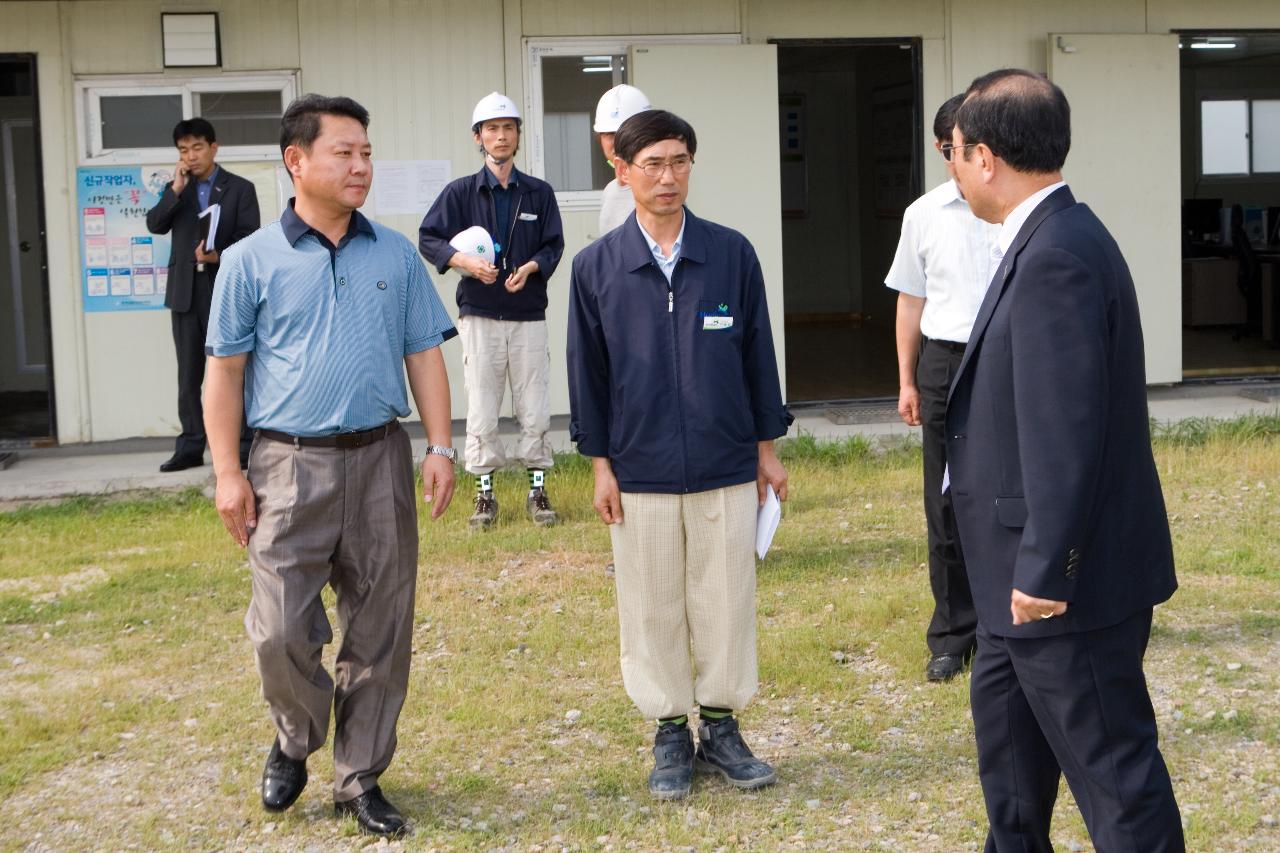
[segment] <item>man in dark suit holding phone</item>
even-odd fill
[[[255,189],[251,183],[215,164],[218,147],[213,125],[199,117],[178,122],[172,135],[180,156],[172,181],[165,188],[157,205],[147,213],[146,224],[151,234],[172,234],[165,305],[170,309],[178,367],[178,408],[181,427],[173,455],[159,467],[164,473],[202,466],[206,442],[201,394],[205,370],[205,342],[214,283],[221,251],[260,228],[260,218]],[[219,205],[219,223],[211,241],[206,240],[208,227],[199,215],[213,205]],[[242,465],[246,462],[252,433],[246,427],[242,430],[240,453]]]
[[[977,217],[1002,225],[993,254],[1000,263],[986,293],[953,383],[946,418],[948,482],[979,623],[971,689],[979,771],[990,822],[986,851],[1051,851],[1050,822],[1061,775],[1065,774],[1097,851],[1183,851],[1184,844],[1179,811],[1161,752],[1143,665],[1155,605],[1169,599],[1176,587],[1170,531],[1150,443],[1142,334],[1134,282],[1115,241],[1089,207],[1076,202],[1060,175],[1070,144],[1069,104],[1061,90],[1039,73],[1004,69],[979,78],[970,86],[953,130],[953,167],[962,192]]]

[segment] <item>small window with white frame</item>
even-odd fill
[[[620,83],[631,83],[628,64],[630,47],[647,44],[710,43],[741,43],[741,37],[736,34],[688,36],[639,36],[604,38],[525,39],[526,112],[523,144],[527,150],[529,166],[534,175],[547,180],[556,191],[557,201],[563,210],[587,210],[599,208],[602,188],[613,178],[613,170],[605,161],[593,130],[595,108],[601,95]]]
[[[1206,99],[1200,102],[1201,146],[1201,176],[1240,177],[1280,172],[1280,100],[1246,99]]]
[[[251,75],[227,74],[205,77],[144,76],[79,78],[75,85],[80,118],[77,129],[78,159],[82,165],[136,164],[168,161],[173,157],[172,129],[179,121],[197,116],[207,118],[215,127],[221,160],[255,160],[278,155],[279,122],[285,108],[296,95],[296,72],[265,72]]]

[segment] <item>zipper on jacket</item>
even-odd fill
[[[671,336],[672,340],[678,422],[680,429],[681,442],[682,482],[682,493],[688,493],[688,449],[683,406],[683,399],[680,370],[680,350],[678,340],[678,322],[674,315],[674,277],[680,266],[678,259],[672,273],[672,279],[668,281],[668,312],[670,319]],[[662,275],[660,268],[658,273]]]
[[[503,266],[504,270],[509,270],[509,250],[513,242],[515,226],[518,221],[521,206],[523,199],[523,193],[517,191],[517,203],[514,210],[511,214],[511,220],[509,226],[508,238],[507,245],[508,251],[503,253]]]
[[[492,189],[486,187],[491,209],[491,223],[490,234],[497,233],[496,203]],[[506,257],[505,246],[498,250],[502,256],[505,269]]]

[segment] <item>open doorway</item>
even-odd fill
[[[788,403],[896,397],[898,388],[893,324],[896,294],[883,285],[900,232],[903,209],[921,193],[921,100],[919,39],[777,40],[786,346]]]
[[[55,434],[43,215],[35,55],[0,54],[0,445],[27,445],[51,440]]]
[[[1181,129],[1182,133],[1183,374],[1187,378],[1280,374],[1280,205],[1280,32],[1180,32]]]

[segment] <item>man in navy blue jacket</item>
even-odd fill
[[[1089,207],[1076,202],[1060,176],[1070,142],[1069,106],[1061,90],[1039,74],[1004,69],[972,83],[953,130],[955,176],[975,215],[1003,226],[996,243],[1001,260],[975,321],[947,406],[947,453],[952,499],[979,624],[971,687],[979,772],[989,817],[988,851],[1050,851],[1050,821],[1061,775],[1066,775],[1097,851],[1182,851],[1184,846],[1179,813],[1163,758],[1143,670],[1154,605],[1169,599],[1176,587],[1170,532],[1149,437],[1142,334],[1134,282],[1116,243]]]
[[[753,756],[740,735],[733,711],[744,707],[757,690],[754,535],[756,511],[770,485],[785,501],[788,475],[774,453],[773,440],[786,434],[791,418],[782,401],[761,268],[751,244],[739,233],[696,217],[684,207],[697,142],[692,126],[667,111],[646,111],[627,119],[616,132],[615,149],[620,175],[632,188],[637,210],[623,224],[576,255],[571,281],[568,350],[572,437],[581,453],[592,458],[595,475],[594,507],[611,532],[615,562],[624,686],[642,714],[658,721],[649,791],[659,799],[677,799],[689,793],[693,769],[718,773],[737,788],[757,788],[776,781],[774,770]],[[687,719],[696,704],[700,715],[699,744],[695,750]]]
[[[561,219],[552,186],[513,167],[520,136],[520,115],[512,100],[494,91],[478,102],[472,116],[472,133],[485,161],[478,173],[452,181],[434,203],[420,226],[419,251],[441,274],[454,267],[461,275],[456,296],[460,311],[459,329],[464,351],[464,380],[468,398],[467,433],[464,454],[466,470],[476,476],[477,491],[471,525],[475,529],[489,528],[496,519],[498,508],[492,492],[491,472],[506,465],[507,457],[497,429],[505,387],[510,382],[515,412],[522,428],[516,454],[528,471],[530,484],[525,511],[536,524],[547,526],[558,520],[545,491],[545,471],[553,465],[548,392],[549,356],[545,318],[548,281],[560,260],[564,246]],[[449,241],[473,225],[488,230],[494,245],[494,261],[456,250]]]

